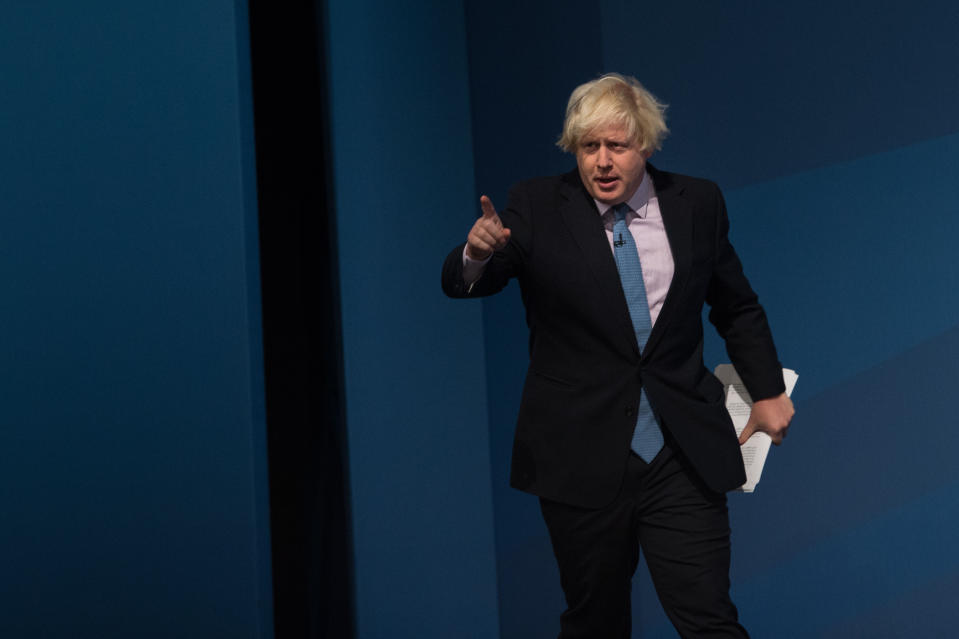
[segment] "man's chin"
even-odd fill
[[[624,201],[622,189],[615,189],[608,191],[602,191],[597,189],[593,194],[594,199],[605,204],[614,205]]]

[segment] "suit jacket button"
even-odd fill
[[[633,407],[630,406],[625,409],[625,413],[626,417],[633,417],[634,415],[634,411]]]

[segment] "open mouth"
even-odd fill
[[[599,185],[604,187],[608,187],[612,185],[618,181],[618,177],[598,177],[594,179]]]

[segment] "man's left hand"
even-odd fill
[[[755,432],[760,431],[768,434],[774,444],[779,445],[786,435],[789,424],[795,412],[791,399],[784,393],[776,397],[755,401],[749,419],[739,438],[740,445],[744,444]]]

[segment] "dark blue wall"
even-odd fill
[[[959,142],[957,8],[944,0],[917,5],[829,3],[762,7],[747,2],[667,7],[618,2],[444,3],[424,1],[399,8],[388,2],[327,3],[359,636],[553,637],[562,600],[549,545],[534,499],[506,488],[509,446],[525,361],[526,337],[515,287],[483,304],[446,301],[438,292],[438,260],[467,232],[481,191],[502,202],[510,182],[572,165],[553,145],[571,87],[607,69],[636,74],[670,105],[671,137],[655,160],[660,167],[713,177],[726,189],[735,241],[771,317],[784,362],[799,371],[798,418],[785,447],[775,450],[757,494],[731,497],[734,526],[734,594],[755,636],[947,636],[959,566],[951,535],[959,520],[953,451],[959,445],[949,385],[959,362],[959,269],[953,259]],[[268,637],[272,635],[247,34],[244,3],[168,3],[161,9],[107,2],[6,9],[0,32],[3,232],[0,237],[5,306],[3,388],[0,634],[13,637]],[[635,590],[635,628],[650,637],[672,636],[642,570]],[[711,342],[707,363],[722,362],[721,345]]]
[[[396,3],[382,0],[328,2],[333,148],[342,302],[346,408],[354,533],[357,624],[359,638],[398,637],[495,637],[498,621],[482,321],[480,302],[460,303],[444,298],[439,287],[439,265],[454,243],[463,241],[479,204],[474,188],[464,16],[461,2]]]
[[[572,166],[553,146],[572,86],[608,69],[636,75],[669,104],[673,134],[655,160],[660,167],[713,177],[725,188],[738,249],[770,315],[784,361],[800,371],[797,420],[785,447],[775,450],[757,494],[731,497],[734,526],[734,594],[755,636],[942,636],[951,631],[951,594],[959,584],[959,558],[949,539],[959,520],[951,452],[958,444],[949,387],[959,360],[955,261],[959,87],[956,8],[941,0],[905,10],[889,2],[764,8],[743,2],[663,8],[621,2],[407,3],[327,2],[333,141],[359,637],[554,637],[562,599],[548,541],[533,498],[506,488],[509,446],[526,359],[526,337],[516,287],[485,303],[446,301],[438,290],[439,260],[470,228],[480,191],[501,203],[511,181]],[[271,617],[257,268],[245,3],[167,3],[162,10],[109,1],[6,10],[0,43],[3,79],[0,200],[5,210],[0,256],[5,285],[3,393],[0,635],[117,637],[124,636],[270,637]],[[635,592],[635,629],[650,637],[672,636],[641,569]],[[720,344],[708,344],[708,364],[724,360]]]
[[[3,409],[0,473],[0,635],[7,637],[272,637],[272,624],[255,207],[245,3],[168,2],[158,5],[101,0],[93,3],[56,2],[5,6],[0,24],[0,64],[4,98],[0,102],[0,195],[4,222],[0,240],[0,270],[3,274],[3,363],[0,374]]]

